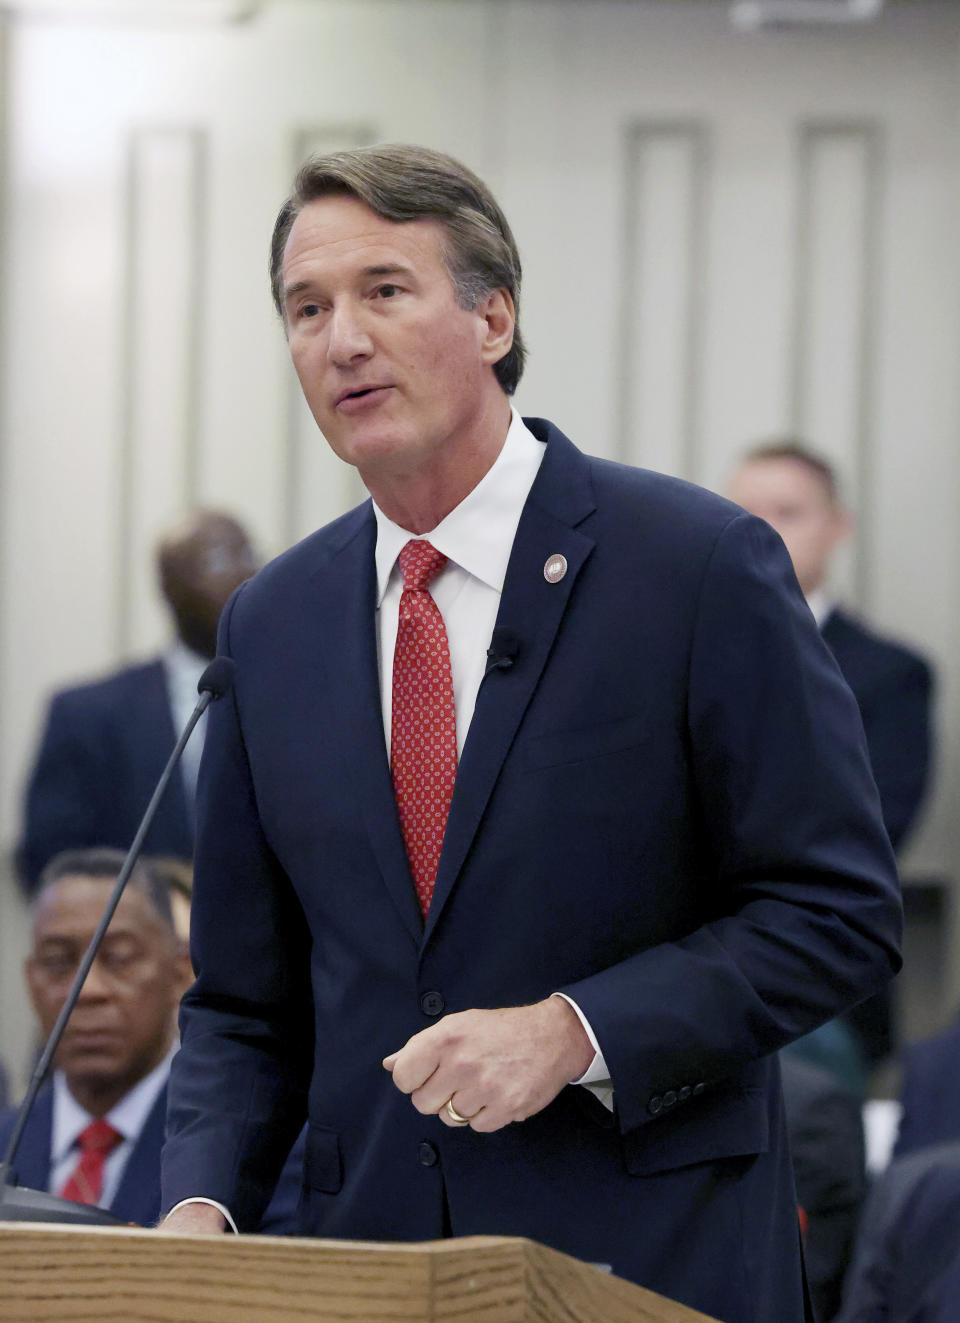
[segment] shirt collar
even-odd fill
[[[126,1139],[136,1140],[144,1126],[148,1115],[168,1078],[171,1064],[176,1048],[175,1043],[165,1058],[145,1076],[107,1113],[105,1118]],[[81,1132],[94,1119],[75,1099],[69,1089],[64,1072],[57,1070],[53,1076],[53,1122],[51,1140],[51,1166],[64,1159],[74,1146]]]
[[[478,484],[433,530],[421,535],[450,560],[487,585],[501,593],[519,518],[547,447],[533,436],[516,411],[511,408],[511,421],[504,444],[494,463]],[[389,519],[373,502],[377,524],[376,564],[377,576],[377,606],[381,603],[399,552],[413,535]]]

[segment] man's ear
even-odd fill
[[[482,317],[486,327],[481,348],[483,362],[492,365],[504,357],[512,347],[516,317],[514,301],[509,291],[504,288],[499,288],[488,293],[477,307],[478,314]]]
[[[175,979],[177,1000],[179,1000],[195,980],[195,972],[191,965],[188,940],[178,939],[175,960]]]

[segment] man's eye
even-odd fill
[[[51,955],[40,956],[38,963],[45,973],[54,978],[63,978],[74,973],[78,964],[78,959],[67,955]]]
[[[115,972],[125,970],[135,963],[139,957],[139,953],[136,947],[126,945],[102,948],[98,955],[98,959],[105,969]]]
[[[383,298],[391,298],[400,292],[398,286],[389,283],[377,287],[377,296]]]
[[[301,317],[310,318],[317,316],[319,312],[319,305],[313,303],[309,303],[301,306],[299,310],[299,314]]]
[[[111,954],[100,958],[103,966],[108,972],[116,974],[121,973],[131,968],[135,961],[136,957],[126,954]]]

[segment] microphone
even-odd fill
[[[209,703],[223,697],[231,690],[234,680],[235,664],[231,658],[223,656],[213,658],[201,675],[197,686],[201,699],[195,712],[191,717],[182,740],[184,746],[197,721]],[[203,701],[203,695],[209,695],[207,702]]]
[[[492,632],[491,645],[487,650],[487,663],[485,668],[484,677],[494,670],[499,669],[508,670],[514,663],[520,651],[520,642],[518,637],[513,631],[497,625]]]
[[[102,1225],[127,1225],[106,1210],[72,1201],[50,1193],[19,1186],[13,1166],[23,1133],[38,1094],[104,936],[142,849],[143,843],[173,772],[198,721],[212,701],[224,696],[232,688],[235,668],[231,658],[217,656],[206,667],[198,683],[199,699],[170,756],[154,791],[117,878],[113,891],[89,945],[81,961],[69,991],[35,1069],[17,1117],[0,1169],[0,1223],[11,1221],[32,1221]]]

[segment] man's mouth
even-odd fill
[[[64,1041],[70,1045],[99,1043],[114,1040],[117,1036],[117,1031],[106,1027],[93,1027],[89,1028],[72,1028],[65,1034]]]
[[[336,408],[356,406],[362,401],[380,396],[390,389],[389,385],[374,385],[370,386],[364,386],[344,391],[337,397]]]

